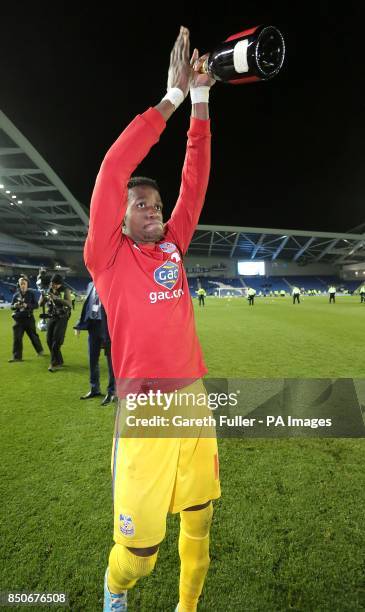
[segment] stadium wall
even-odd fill
[[[338,269],[332,265],[324,263],[317,263],[302,265],[297,264],[296,262],[281,260],[271,261],[266,262],[265,270],[267,276],[278,276],[297,275],[301,276],[326,275],[338,275]]]
[[[222,257],[194,256],[186,256],[184,259],[184,263],[187,274],[191,277],[198,277],[203,275],[215,277],[219,276],[223,278],[231,278],[237,275],[237,260]]]
[[[232,259],[228,257],[186,256],[183,261],[189,277],[198,277],[200,276],[230,278],[237,276],[237,262],[242,260],[249,261],[249,258],[236,258]],[[280,260],[272,261],[265,261],[265,268],[266,276],[283,276],[298,275],[302,276],[325,275],[338,275],[338,270],[333,266],[329,264],[321,263],[308,264],[304,266],[291,261]]]
[[[346,265],[343,266],[340,275],[340,277],[345,280],[358,280],[360,284],[365,278],[365,260],[363,263],[359,263]]]

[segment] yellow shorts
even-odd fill
[[[168,512],[175,513],[192,506],[205,503],[220,496],[219,468],[217,442],[214,431],[207,437],[202,437],[194,432],[194,437],[121,437],[117,434],[114,438],[112,458],[113,493],[114,505],[114,541],[132,547],[147,547],[159,544],[164,538],[166,530],[166,517]],[[179,391],[197,394],[206,393],[203,381],[199,380]],[[177,410],[170,407],[170,417]],[[119,402],[122,410],[126,400]],[[204,436],[207,430],[201,429]]]

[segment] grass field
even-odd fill
[[[198,610],[208,612],[224,609],[229,612],[315,611],[350,612],[365,610],[365,439],[346,439],[219,440],[222,498],[216,503],[211,543],[211,566]],[[65,369],[53,374],[47,372],[48,360],[36,356],[26,337],[23,363],[8,364],[12,338],[10,313],[0,310],[1,418],[1,590],[68,592],[71,611],[101,611],[103,577],[112,540],[112,510],[110,463],[114,407],[101,408],[98,399],[82,403],[78,397],[88,390],[87,333],[76,339],[71,328],[78,312],[73,313],[64,347]],[[325,298],[305,298],[302,304],[293,306],[288,298],[258,300],[252,309],[244,299],[208,299],[205,309],[195,306],[197,325],[210,376],[252,378],[365,378],[364,340],[365,336],[365,309],[358,298],[345,297],[330,306]],[[130,612],[172,612],[178,599],[179,560],[177,552],[178,516],[168,518],[168,534],[161,547],[155,572],[129,594]],[[106,384],[106,364],[102,357],[102,383]]]

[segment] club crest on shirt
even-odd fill
[[[176,245],[170,242],[164,242],[159,245],[159,247],[163,252],[170,253],[171,253],[178,249],[177,248]]]
[[[169,289],[173,288],[177,282],[179,277],[179,266],[175,263],[171,261],[165,261],[162,265],[155,269],[154,274],[154,280],[160,285]]]
[[[135,530],[133,522],[131,516],[123,514],[120,514],[119,520],[120,522],[119,528],[121,533],[125,535],[126,536],[132,536],[135,534]]]

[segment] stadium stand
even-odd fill
[[[196,292],[199,287],[205,288],[207,295],[213,296],[217,294],[217,288],[222,287],[241,289],[251,287],[255,289],[258,295],[266,295],[276,291],[278,292],[285,291],[286,294],[291,294],[293,286],[297,286],[305,292],[314,290],[322,294],[327,292],[329,286],[333,284],[337,289],[338,293],[345,292],[352,293],[358,289],[360,285],[359,281],[352,281],[340,279],[339,277],[328,275],[320,278],[315,276],[294,276],[277,277],[273,276],[269,277],[239,277],[233,278],[215,277],[189,278],[189,288],[192,296],[196,298]],[[245,291],[241,292],[244,296]]]
[[[91,278],[89,277],[82,277],[66,276],[65,279],[66,283],[70,288],[74,290],[75,293],[80,294],[82,295],[86,293],[87,287],[90,282],[91,282]]]

